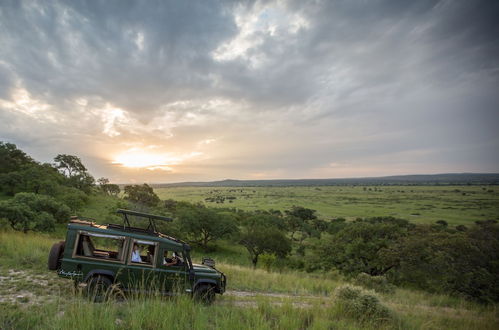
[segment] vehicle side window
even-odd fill
[[[133,240],[132,247],[130,255],[130,262],[132,263],[139,264],[148,265],[152,266],[154,262],[157,248],[156,243],[152,242],[145,241],[139,240]]]
[[[76,255],[86,257],[117,261],[122,261],[124,258],[124,254],[125,238],[123,237],[93,233],[80,233],[76,251]]]
[[[184,259],[183,255],[181,251],[172,251],[164,250],[163,252],[163,256],[162,265],[167,267],[178,266],[183,266],[184,264]]]

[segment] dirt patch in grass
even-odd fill
[[[44,302],[51,299],[55,299],[60,295],[54,295],[54,290],[58,293],[68,290],[68,284],[57,277],[56,274],[42,273],[41,274],[24,270],[8,269],[0,269],[0,303],[16,303],[30,305]]]

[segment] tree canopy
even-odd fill
[[[238,228],[234,216],[229,212],[220,211],[200,205],[194,205],[185,203],[176,210],[176,218],[178,218],[180,230],[184,232],[190,241],[200,244],[205,250],[208,246],[208,243],[231,235],[238,231]]]
[[[155,194],[153,188],[148,185],[145,183],[141,185],[128,185],[124,187],[124,192],[125,194],[124,199],[137,204],[148,206],[156,206],[160,201],[159,197]]]

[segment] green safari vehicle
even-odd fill
[[[215,293],[223,294],[227,284],[226,276],[215,268],[214,260],[205,257],[201,265],[192,263],[190,255],[190,246],[181,240],[168,236],[157,231],[155,221],[171,221],[171,218],[127,210],[117,210],[123,217],[123,225],[114,224],[100,225],[93,222],[73,217],[68,224],[66,240],[53,245],[49,253],[48,268],[56,271],[60,277],[74,280],[76,285],[84,287],[86,292],[97,301],[103,300],[116,293],[160,291],[162,294],[169,295],[180,293],[187,293],[199,300],[210,303],[215,299]],[[129,216],[149,219],[149,226],[145,229],[130,226]]]

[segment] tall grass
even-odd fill
[[[43,305],[33,306],[29,308],[10,307],[0,312],[0,328],[5,329],[13,328],[62,329],[494,329],[497,325],[496,319],[490,315],[472,320],[434,313],[419,314],[413,312],[403,315],[401,319],[393,322],[380,323],[369,319],[359,320],[353,319],[332,305],[328,306],[315,305],[307,308],[294,307],[289,303],[278,305],[265,301],[257,301],[255,305],[247,307],[223,304],[208,306],[196,303],[184,296],[168,299],[153,297],[146,299],[135,298],[122,303],[112,302],[97,304],[90,302],[76,295],[72,300],[55,302]]]
[[[219,264],[216,268],[227,274],[228,280],[228,289],[270,292],[279,292],[297,295],[328,295],[341,283],[339,279],[330,274],[309,274],[301,272],[289,271],[281,273],[275,272],[270,272],[260,269],[227,264]]]
[[[218,297],[215,305],[207,306],[196,303],[188,296],[165,298],[158,295],[131,295],[123,302],[111,301],[99,304],[92,303],[73,290],[69,280],[56,280],[55,274],[45,269],[50,246],[59,239],[50,235],[31,233],[26,234],[9,231],[0,231],[0,268],[3,276],[11,276],[7,269],[28,270],[30,274],[45,274],[50,287],[43,290],[36,286],[43,285],[19,279],[8,283],[23,285],[22,290],[29,290],[35,294],[47,294],[47,299],[25,302],[2,302],[2,298],[10,292],[9,288],[0,285],[0,329],[153,329],[161,328],[174,329],[412,329],[499,329],[499,319],[496,305],[483,306],[457,298],[405,289],[396,289],[394,293],[379,294],[379,299],[399,316],[394,321],[381,324],[369,319],[361,320],[353,319],[335,306],[332,292],[346,281],[333,274],[312,274],[290,271],[278,273],[227,263],[217,263],[217,267],[228,276],[228,290],[242,290],[253,291],[257,296],[240,297],[236,295]],[[257,295],[261,292],[282,293],[277,296]]]
[[[25,233],[10,231],[0,231],[0,261],[3,267],[16,268],[14,269],[27,268],[35,268],[39,269],[47,267],[48,254],[51,247],[58,240],[46,234],[29,233],[23,234]]]

